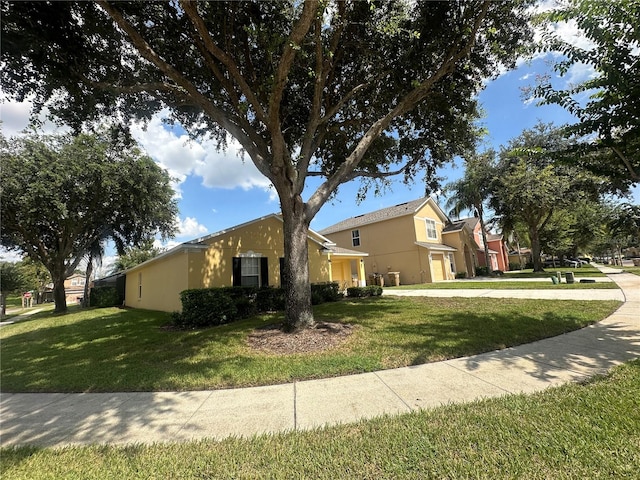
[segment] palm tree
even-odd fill
[[[488,269],[491,274],[491,265],[486,233],[486,227],[484,217],[484,206],[489,197],[494,176],[494,163],[495,153],[492,149],[479,155],[476,154],[465,160],[466,166],[464,177],[447,185],[444,189],[452,194],[446,202],[446,208],[450,209],[449,214],[460,219],[460,212],[468,210],[479,219],[484,248],[485,261]]]

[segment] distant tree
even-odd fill
[[[0,318],[4,318],[6,314],[6,296],[13,293],[18,293],[24,290],[28,284],[21,269],[16,263],[6,262],[1,262],[0,267]]]
[[[168,174],[135,147],[126,148],[100,136],[83,134],[75,137],[70,135],[46,136],[31,134],[2,142],[3,167],[0,176],[0,213],[2,220],[2,245],[20,250],[34,260],[42,263],[50,272],[54,287],[55,312],[66,312],[64,280],[75,271],[81,261],[98,242],[108,238],[114,241],[118,251],[123,251],[126,245],[137,244],[157,232],[166,237],[174,232],[177,210]]]
[[[609,236],[612,247],[621,262],[622,256],[622,249],[640,245],[640,205],[633,205],[628,203],[624,203],[616,206],[613,210],[607,226],[609,231]]]
[[[154,246],[154,238],[150,238],[142,242],[139,246],[129,247],[119,255],[113,267],[113,273],[124,271],[153,258],[160,254],[162,250],[159,248]]]
[[[550,125],[540,123],[533,128],[523,131],[521,135],[510,141],[507,147],[501,151],[491,198],[490,205],[503,224],[512,225],[519,223],[526,225],[532,252],[534,271],[543,271],[541,256],[541,234],[556,212],[584,198],[597,198],[599,193],[599,184],[591,175],[577,167],[559,164],[555,160],[553,153],[566,146],[566,142],[561,131]]]
[[[473,154],[465,157],[465,172],[462,178],[445,186],[445,191],[451,194],[445,206],[450,209],[450,215],[460,216],[460,212],[468,210],[479,220],[483,242],[485,260],[487,267],[491,266],[487,236],[487,230],[485,220],[485,204],[489,200],[493,181],[495,174],[495,162],[496,152],[492,150],[477,155]]]
[[[540,16],[538,21],[552,25],[543,37],[539,48],[543,51],[561,52],[554,65],[554,70],[563,79],[573,66],[587,66],[593,68],[594,75],[584,81],[561,89],[554,86],[550,76],[541,77],[538,85],[532,90],[533,96],[541,98],[543,104],[558,104],[576,116],[579,121],[565,128],[566,135],[576,135],[582,138],[580,142],[571,144],[563,156],[565,160],[589,169],[599,175],[607,175],[617,189],[626,190],[630,184],[640,182],[640,84],[640,8],[639,0],[570,0],[557,3],[557,8]],[[574,45],[560,37],[552,26],[557,22],[574,22],[582,36],[592,43],[591,48]]]
[[[453,0],[448,2],[316,0],[200,2],[185,0],[154,2],[1,2],[3,82],[5,94],[18,100],[33,96],[36,109],[46,104],[50,112],[74,126],[103,117],[148,119],[160,111],[195,135],[210,135],[224,149],[230,136],[236,139],[261,173],[271,181],[280,199],[284,236],[285,329],[292,330],[314,324],[309,277],[307,233],[312,219],[343,183],[359,178],[378,185],[394,175],[404,175],[408,182],[421,172],[433,187],[436,167],[465,151],[473,142],[472,124],[477,114],[476,95],[485,80],[505,66],[513,66],[521,48],[531,37],[528,8],[534,1]],[[312,176],[322,180],[315,191],[304,192]]]

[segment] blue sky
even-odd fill
[[[157,116],[144,130],[140,127],[134,128],[134,135],[155,161],[168,170],[177,179],[174,186],[179,202],[179,219],[180,233],[166,247],[227,228],[279,210],[279,204],[274,190],[269,187],[269,183],[256,169],[248,158],[241,159],[235,144],[231,143],[227,151],[219,153],[212,142],[191,142],[179,128],[168,129]],[[553,106],[540,106],[522,101],[521,88],[533,84],[536,74],[549,73],[549,66],[543,57],[528,63],[523,63],[516,69],[502,74],[496,79],[489,81],[478,97],[486,115],[482,122],[488,130],[487,147],[498,149],[525,129],[533,127],[539,120],[560,125],[573,120],[563,109]],[[383,196],[369,195],[362,203],[356,204],[357,181],[341,186],[337,196],[323,207],[311,224],[313,229],[320,230],[343,219],[418,198],[425,194],[422,178],[419,174],[412,185],[407,186],[398,179]],[[5,136],[14,135],[27,125],[29,104],[4,103],[0,108],[0,115]],[[455,180],[464,173],[460,162],[446,166],[439,173],[447,182]],[[579,81],[592,73],[576,65],[560,82]],[[635,187],[633,202],[640,203],[640,188]],[[0,251],[0,260],[17,258]],[[105,269],[114,259],[105,258]],[[307,198],[312,190],[308,189],[304,197]],[[108,251],[109,258],[114,252]]]

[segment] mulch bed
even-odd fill
[[[309,353],[323,351],[340,345],[350,336],[355,328],[354,325],[338,323],[318,322],[312,327],[303,329],[290,333],[283,332],[281,324],[275,324],[257,329],[248,336],[248,345],[257,350],[270,353],[283,354]]]

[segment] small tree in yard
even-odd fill
[[[74,272],[83,258],[96,252],[96,245],[107,239],[113,240],[119,252],[128,244],[136,244],[157,231],[165,237],[173,233],[177,210],[168,174],[135,147],[127,147],[95,135],[39,136],[32,134],[8,141],[2,140],[1,150],[3,161],[0,190],[0,213],[2,220],[2,245],[21,250],[33,260],[42,263],[50,273],[54,287],[55,312],[62,313],[66,311],[64,280]]]
[[[532,129],[528,129],[510,141],[508,146],[502,150],[496,171],[496,177],[493,185],[490,205],[501,223],[507,225],[515,225],[519,223],[526,226],[532,252],[534,271],[539,272],[544,271],[541,257],[543,233],[555,215],[563,209],[568,209],[587,199],[597,200],[601,186],[597,178],[579,167],[561,164],[555,161],[554,152],[564,149],[568,142],[564,139],[561,131],[549,125],[539,123]]]
[[[107,116],[148,119],[161,110],[196,136],[207,134],[224,147],[230,136],[236,139],[263,175],[271,181],[278,195],[284,223],[284,284],[289,286],[286,293],[285,329],[290,330],[313,324],[306,238],[311,220],[342,183],[361,177],[370,184],[402,173],[408,181],[423,170],[428,183],[433,184],[435,167],[470,148],[473,142],[472,123],[477,115],[476,95],[485,80],[505,65],[512,66],[520,48],[530,37],[527,10],[532,0],[505,2],[472,0],[443,2],[316,0],[221,2],[172,1],[160,2],[2,2],[2,82],[8,95],[21,100],[33,94],[37,108],[47,103],[52,113],[77,128],[85,121]],[[304,192],[309,177],[323,179],[314,192]]]

